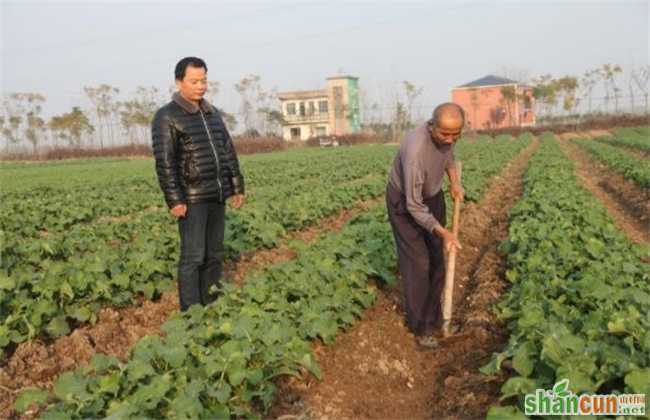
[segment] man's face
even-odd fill
[[[183,97],[194,102],[199,102],[204,95],[207,89],[207,74],[204,68],[200,68],[189,66],[186,69],[184,78],[181,80],[176,80],[176,87]]]
[[[432,126],[432,137],[438,144],[445,145],[452,145],[459,139],[462,133],[462,121],[455,119],[450,119],[442,118],[437,123]]]

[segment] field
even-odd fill
[[[178,230],[162,201],[151,159],[96,159],[41,164],[9,163],[0,165],[2,227],[0,287],[0,417],[86,418],[93,417],[214,418],[260,416],[295,418],[521,418],[523,395],[566,378],[572,391],[604,394],[612,392],[650,393],[650,175],[648,127],[614,129],[605,136],[577,134],[461,139],[455,153],[462,162],[466,201],[461,210],[461,250],[457,263],[454,315],[462,331],[431,352],[420,352],[403,322],[393,240],[385,212],[384,195],[387,173],[398,148],[380,145],[298,150],[242,157],[241,166],[246,178],[248,200],[243,210],[227,212],[226,286],[216,304],[179,314],[175,280],[178,255]]]

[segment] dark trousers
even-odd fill
[[[401,274],[404,297],[404,307],[408,327],[416,335],[429,335],[441,326],[442,320],[441,301],[445,278],[445,265],[442,239],[432,232],[428,232],[416,222],[406,208],[405,197],[389,185],[386,192],[387,209],[397,249],[399,270]],[[446,209],[442,190],[433,197],[423,201],[437,220],[444,226],[446,222]]]
[[[225,206],[221,203],[189,203],[186,215],[178,220],[181,244],[181,252],[178,270],[178,280],[180,303],[181,310],[184,311],[194,304],[206,305],[216,299],[216,294],[211,294],[209,289],[213,286],[219,287],[221,278],[224,253]]]

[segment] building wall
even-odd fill
[[[298,140],[305,141],[312,137],[320,135],[330,135],[329,127],[329,123],[310,123],[308,124],[296,124],[286,125],[282,127],[283,133],[283,138],[288,141],[296,141]],[[300,129],[300,135],[297,137],[293,137],[292,129]]]
[[[460,105],[465,111],[468,124],[474,129],[499,128],[534,125],[535,121],[532,92],[531,88],[518,85],[502,85],[472,88],[458,88],[452,89],[452,101]],[[514,86],[518,95],[524,94],[530,98],[529,109],[524,101],[520,100],[510,104],[504,100],[501,90],[504,86]]]
[[[358,79],[350,76],[328,77],[326,89],[317,91],[299,91],[280,93],[282,112],[286,123],[282,128],[284,140],[306,140],[312,137],[322,135],[339,135],[360,132],[360,112],[358,88]],[[323,100],[327,101],[327,112],[320,112],[318,103]],[[291,116],[287,109],[288,104],[295,104],[296,114]],[[309,112],[309,102],[314,102],[315,108],[313,113]],[[305,115],[300,115],[300,103],[305,105]],[[301,133],[297,136],[296,129]]]
[[[327,79],[327,89],[330,107],[329,126],[333,135],[341,135],[351,133],[355,133],[360,131],[360,111],[358,91],[358,79],[353,77],[342,76],[340,77],[332,77]]]

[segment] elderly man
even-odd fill
[[[423,125],[408,133],[402,142],[389,176],[386,195],[388,213],[396,244],[400,272],[402,277],[407,326],[416,336],[419,344],[427,349],[438,346],[435,336],[442,323],[441,296],[444,285],[445,269],[443,245],[448,252],[452,247],[461,248],[459,241],[446,227],[446,210],[442,188],[444,172],[449,176],[451,197],[463,200],[464,193],[459,181],[454,162],[454,143],[460,138],[464,122],[464,113],[461,107],[453,103],[444,103],[435,108],[432,118]]]
[[[201,58],[187,56],[178,62],[175,68],[176,91],[171,101],[156,112],[152,125],[152,140],[158,180],[171,214],[178,220],[181,248],[178,275],[180,306],[183,312],[194,304],[206,305],[216,299],[210,289],[214,286],[219,287],[222,271],[222,262],[224,254],[225,201],[232,196],[233,208],[240,208],[244,202],[244,180],[240,171],[238,158],[229,133],[218,110],[203,98],[207,88],[207,65]]]

